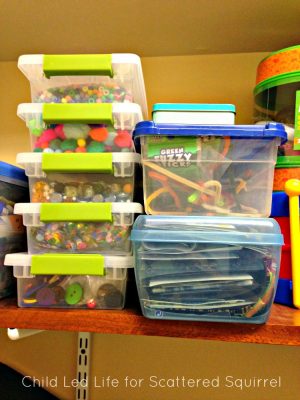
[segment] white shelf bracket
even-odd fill
[[[7,334],[10,339],[16,341],[14,340],[18,340],[37,334],[43,332],[43,330],[25,329],[9,328],[7,330]]]
[[[76,400],[88,400],[89,396],[89,373],[91,357],[90,355],[91,343],[91,339],[92,335],[88,332],[78,332],[78,342],[77,365],[77,379],[78,385],[76,388]]]

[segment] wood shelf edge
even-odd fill
[[[259,325],[228,323],[201,322],[154,320],[144,318],[135,307],[124,310],[63,310],[30,308],[26,309],[18,308],[14,299],[2,299],[0,303],[0,328],[7,328],[33,329],[50,330],[77,331],[85,331],[106,334],[135,335],[153,336],[205,340],[214,340],[230,342],[287,345],[300,345],[300,311],[279,305],[273,305],[270,320],[265,324]]]

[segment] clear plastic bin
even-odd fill
[[[102,103],[131,102],[139,104],[142,109],[144,117],[147,117],[147,106],[144,82],[140,58],[134,54],[121,54],[91,55],[87,54],[79,55],[23,55],[19,57],[18,66],[30,82],[32,103]]]
[[[28,184],[28,180],[23,169],[17,167],[7,163],[0,161],[0,215],[8,215],[13,214],[13,207],[16,202],[24,202],[29,199]]]
[[[199,104],[177,103],[159,103],[153,105],[152,111],[153,121],[157,123],[162,123],[207,124],[229,124],[231,125],[235,123],[235,106],[230,104]]]
[[[140,106],[132,103],[96,104],[46,104],[30,103],[28,104],[20,104],[18,107],[17,115],[26,122],[30,134],[32,151],[39,152],[56,153],[73,152],[82,153],[134,151],[134,145],[132,139],[132,132],[136,124],[143,120]]]
[[[25,172],[29,179],[30,195],[31,202],[49,202],[53,203],[70,202],[129,202],[133,200],[135,184],[135,173],[140,161],[140,155],[135,153],[86,153],[82,154],[68,153],[59,154],[57,153],[18,153],[16,162],[25,168]]]
[[[139,214],[143,212],[142,206],[137,203],[63,203],[59,204],[47,203],[33,203],[21,204],[15,204],[14,212],[19,215],[23,215],[23,222],[27,229],[28,254],[47,253],[99,253],[117,255],[128,255],[131,251],[131,245],[129,237],[135,214]]]
[[[142,122],[137,125],[133,134],[137,145],[141,145],[144,187],[144,196],[145,210],[147,214],[180,215],[194,214],[199,215],[218,215],[259,217],[270,215],[274,170],[278,146],[286,140],[286,134],[283,126],[279,124],[269,124],[265,126],[252,125],[246,126],[231,125],[209,126],[202,125],[158,124],[151,122]]]
[[[135,222],[131,235],[135,260],[135,272],[138,291],[143,314],[148,318],[228,322],[263,323],[267,320],[276,290],[280,261],[281,248],[283,241],[279,226],[274,219],[257,219],[233,217],[159,216],[139,216]]]
[[[127,275],[127,270],[135,265],[132,256],[123,257],[109,256],[103,256],[99,254],[87,255],[66,255],[58,254],[33,256],[24,253],[8,254],[5,259],[5,264],[13,267],[14,276],[17,278],[18,302],[19,307],[73,308],[92,309],[123,309],[125,302]],[[5,267],[9,271],[10,267]]]

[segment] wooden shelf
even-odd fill
[[[107,334],[118,334],[175,337],[181,338],[215,340],[233,342],[291,345],[300,345],[300,311],[287,307],[275,304],[272,308],[271,316],[267,324],[261,325],[215,323],[154,320],[144,318],[137,307],[132,306],[123,310],[109,311],[103,310],[68,310],[62,309],[58,310],[50,309],[18,308],[15,299],[2,299],[0,303],[0,328],[9,328],[76,331],[83,331]]]

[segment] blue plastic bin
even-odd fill
[[[133,134],[137,148],[141,148],[143,170],[145,210],[147,214],[158,215],[214,215],[264,217],[268,217],[271,212],[272,189],[278,146],[286,141],[286,134],[283,125],[272,123],[265,125],[212,125],[158,124],[148,121],[138,123]]]

